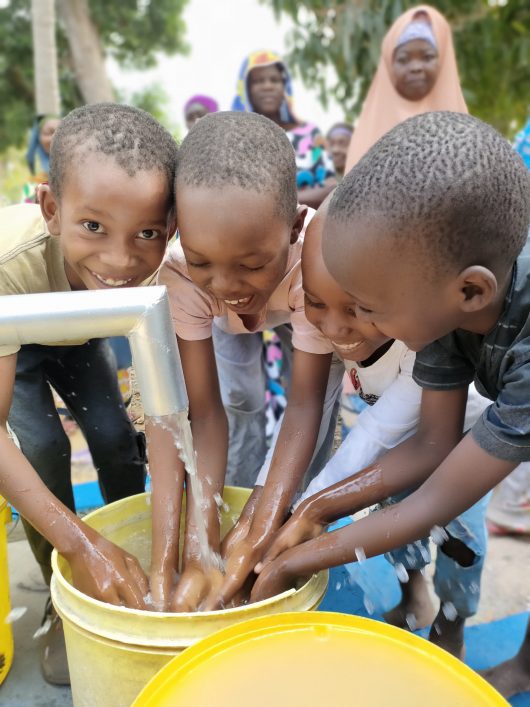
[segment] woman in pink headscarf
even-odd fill
[[[349,148],[346,166],[347,173],[380,137],[396,125],[410,117],[430,111],[443,110],[467,113],[467,107],[461,89],[450,27],[446,19],[435,9],[425,4],[408,10],[396,20],[383,40],[380,61],[365,101]]]

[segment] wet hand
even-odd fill
[[[320,535],[324,528],[324,524],[318,522],[311,519],[308,514],[300,513],[295,512],[291,518],[279,529],[271,545],[263,557],[262,561],[257,563],[254,571],[259,574],[262,573],[265,567],[285,551],[308,540],[312,539]]]
[[[174,568],[166,570],[151,570],[149,581],[151,596],[155,611],[170,611],[171,598],[176,574]]]
[[[207,600],[211,597],[215,596],[219,591],[224,577],[218,568],[204,568],[198,563],[190,563],[184,570],[180,578],[170,605],[170,610],[177,612],[192,612],[200,610],[209,610],[207,607]]]
[[[284,556],[280,557],[264,566],[257,579],[251,592],[250,601],[255,602],[263,600],[281,593],[292,587],[296,578],[289,569],[289,565]]]
[[[120,605],[136,609],[146,609],[145,598],[148,592],[148,580],[139,563],[135,557],[93,531],[90,535],[85,546],[79,551],[65,556],[71,568],[73,583],[77,589],[94,598],[111,604]]]
[[[210,592],[210,594],[204,605],[204,609],[210,611],[228,607],[234,598],[244,586],[250,575],[254,576],[253,569],[263,550],[259,544],[254,544],[248,537],[238,543],[227,558],[225,564],[225,571],[223,580],[217,591]]]

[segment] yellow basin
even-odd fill
[[[305,611],[317,608],[327,588],[328,573],[317,574],[297,590],[292,589],[265,601],[223,611],[191,613],[165,613],[136,610],[104,603],[87,596],[73,587],[67,562],[54,551],[52,558],[53,574],[51,589],[53,604],[63,620],[74,704],[78,707],[128,707],[152,676],[174,656],[204,637],[227,626],[252,618],[278,612]],[[141,494],[108,505],[86,516],[83,520],[106,537],[138,557],[145,570],[149,568],[151,537],[151,511],[149,494]],[[237,518],[250,493],[248,489],[226,487],[224,497],[229,509],[222,517],[222,532],[226,532]]]

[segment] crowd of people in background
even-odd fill
[[[337,301],[341,291],[317,256],[321,252],[322,224],[332,193],[345,187],[345,177],[384,135],[409,119],[435,110],[467,115],[449,23],[437,10],[422,5],[400,15],[383,38],[379,63],[357,121],[336,122],[325,130],[296,113],[291,74],[283,57],[267,48],[250,52],[242,61],[229,114],[215,122],[209,117],[223,109],[213,97],[199,93],[187,99],[182,110],[187,132],[181,162],[194,175],[194,137],[200,132],[205,145],[217,129],[221,138],[230,129],[243,140],[247,129],[256,129],[255,141],[263,140],[294,151],[297,212],[267,202],[261,193],[247,203],[217,204],[216,217],[227,222],[239,208],[261,209],[263,223],[255,223],[256,231],[279,218],[291,239],[285,246],[285,258],[267,286],[262,318],[244,310],[253,297],[215,299],[201,291],[200,276],[188,277],[190,241],[194,253],[213,250],[212,243],[203,244],[192,227],[172,234],[178,243],[163,267],[160,281],[173,291],[172,307],[179,310],[177,329],[190,398],[211,403],[197,428],[208,429],[210,410],[223,405],[228,419],[227,483],[255,487],[247,512],[250,519],[263,517],[271,477],[278,478],[282,450],[272,455],[282,430],[294,428],[288,401],[295,399],[300,407],[317,407],[305,379],[317,382],[321,418],[310,422],[314,433],[302,450],[308,464],[298,470],[307,490],[303,499],[340,481],[329,459],[336,426],[341,380],[348,395],[358,395],[372,410],[372,422],[381,438],[393,439],[394,429],[376,403],[406,377],[412,412],[406,422],[407,434],[415,432],[422,390],[412,381],[413,351],[397,340],[379,341],[360,363],[348,347],[341,349],[316,312],[306,317],[319,333],[307,332],[304,311],[313,306],[301,286],[301,259],[310,257],[314,272],[307,266],[303,278],[327,283],[322,289],[328,297],[335,287]],[[51,407],[56,405],[47,388],[48,381],[62,394],[66,408],[85,431],[97,468],[110,470],[100,481],[106,502],[143,490],[146,467],[144,439],[127,419],[116,382],[116,365],[107,342],[94,340],[78,346],[25,348],[19,352],[10,421],[26,455],[47,485],[73,510],[70,457]],[[488,533],[530,533],[530,463],[521,463],[496,489],[487,510],[487,497],[452,521],[456,545],[438,553],[436,590],[441,602],[430,637],[458,657],[464,654],[463,624],[477,609],[478,593],[469,590],[469,583],[479,586]],[[390,562],[402,569],[403,600],[386,619],[404,628],[414,613],[415,626],[433,623],[419,608],[427,592],[421,570],[429,561],[426,539],[413,557],[409,546],[397,550]],[[37,116],[31,132],[26,161],[32,176],[24,186],[22,201],[39,203],[38,185],[48,181],[51,140],[62,123],[59,116]],[[244,553],[235,539],[226,557],[250,572],[268,548],[258,543],[251,547],[252,521]],[[57,659],[59,636],[50,639],[43,673],[51,682],[68,683],[68,673],[63,653]],[[45,578],[49,582],[51,544],[27,522],[27,533]],[[105,382],[103,389],[76,381],[76,390],[68,393],[63,376],[80,376],[85,364]],[[516,139],[515,148],[530,169],[530,121]],[[40,400],[44,434],[34,440],[34,420],[26,412]],[[109,421],[107,436],[89,432],[95,409]],[[256,272],[265,267],[245,266],[249,291],[258,291]],[[109,461],[117,438],[128,451],[119,463]],[[307,207],[319,211],[302,246]],[[236,232],[229,246],[241,261],[245,249]],[[468,412],[475,421],[485,404],[472,416],[473,401],[484,400],[471,386]],[[204,362],[204,379],[190,372],[190,360]],[[49,604],[45,614],[54,631],[60,622]],[[49,450],[65,447],[61,469]],[[229,228],[204,221],[224,239]],[[181,189],[190,202],[194,176]],[[291,503],[293,489],[283,488],[282,500]],[[457,614],[448,620],[444,607],[451,603]],[[272,249],[272,226],[262,238]],[[217,360],[218,381],[208,368]],[[316,360],[329,354],[326,370]],[[51,201],[50,188],[44,186],[44,201]],[[390,502],[400,502],[406,494],[394,494]],[[164,253],[152,257],[158,269]],[[181,609],[192,599],[180,595]],[[381,445],[387,450],[396,445],[396,440]],[[223,583],[221,589],[230,600],[232,595]],[[151,228],[140,233],[149,242]],[[80,285],[73,269],[67,275]],[[172,151],[171,136],[163,136]],[[239,590],[248,577],[241,575]],[[234,401],[234,388],[242,400]],[[207,149],[217,155],[215,144]]]

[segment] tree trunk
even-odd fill
[[[76,80],[81,93],[86,103],[111,102],[115,100],[112,87],[106,72],[102,47],[97,30],[91,19],[87,0],[58,0],[58,9],[61,19],[64,23],[69,44]]]
[[[35,104],[37,114],[49,114],[60,115],[60,97],[58,75],[56,43],[55,38],[55,15],[54,0],[31,0],[34,68]]]

